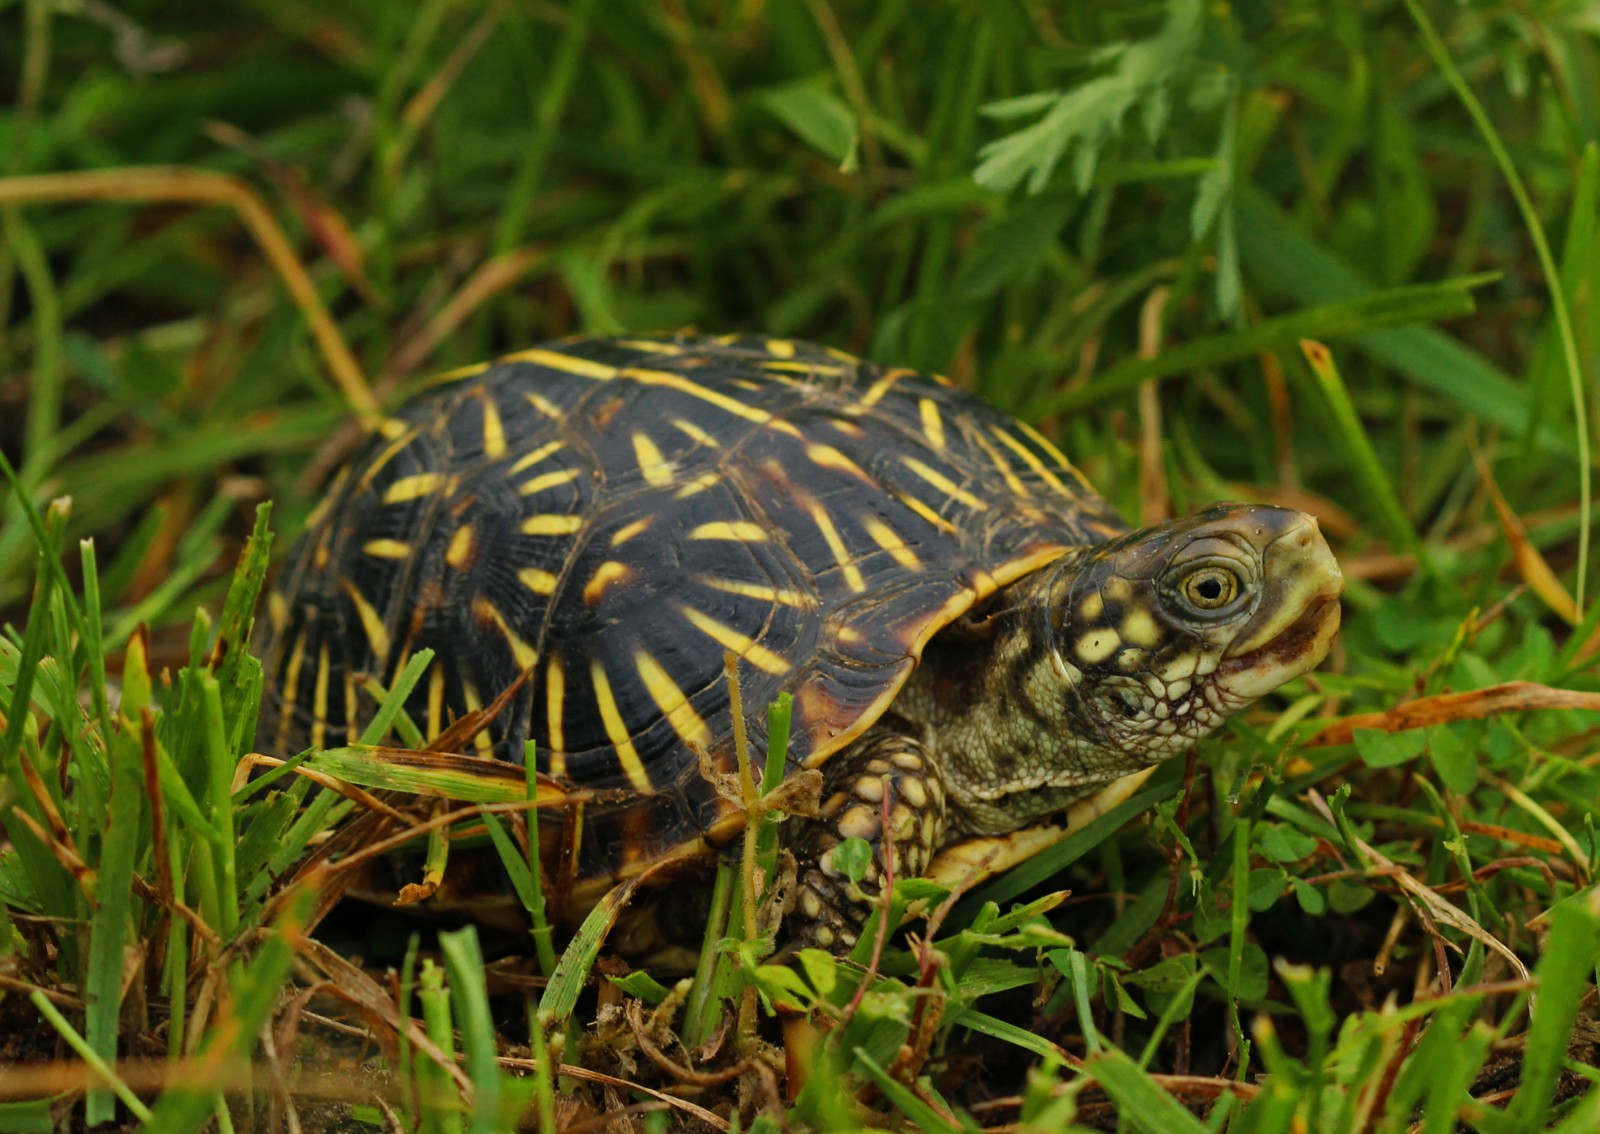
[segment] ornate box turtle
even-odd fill
[[[854,940],[889,856],[897,877],[920,874],[941,847],[1023,829],[1118,778],[1180,753],[1234,712],[1323,659],[1339,622],[1340,571],[1310,516],[1274,507],[1230,504],[1133,532],[1056,449],[1034,430],[931,377],[799,342],[732,336],[568,340],[446,375],[381,428],[333,484],[272,595],[262,747],[281,752],[344,743],[373,711],[357,678],[391,680],[419,648],[438,652],[405,708],[429,738],[514,688],[508,707],[475,739],[477,753],[518,762],[531,740],[540,770],[569,785],[626,790],[582,811],[569,905],[580,909],[612,883],[669,858],[707,855],[738,837],[744,816],[705,778],[697,751],[726,771],[734,762],[724,650],[738,654],[745,705],[761,710],[783,690],[795,698],[789,769],[823,769],[822,816],[783,825],[801,870],[791,928],[797,939],[839,948]],[[868,840],[878,856],[859,885],[834,868],[832,847],[848,836]],[[754,749],[762,750],[764,713],[750,719]]]

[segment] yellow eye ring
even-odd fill
[[[1239,578],[1231,569],[1217,565],[1205,565],[1183,578],[1181,588],[1184,599],[1198,610],[1208,612],[1220,610],[1234,601],[1240,592]]]

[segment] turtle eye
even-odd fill
[[[1230,605],[1239,595],[1242,586],[1237,573],[1229,567],[1218,564],[1203,564],[1185,576],[1180,582],[1180,591],[1185,601],[1197,611],[1209,613],[1218,611]]]

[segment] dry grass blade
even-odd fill
[[[1553,611],[1570,624],[1580,622],[1578,605],[1544,557],[1528,538],[1526,527],[1507,502],[1481,452],[1474,448],[1473,456],[1483,485],[1494,507],[1500,528],[1510,547],[1516,572]]]
[[[1356,714],[1331,723],[1304,742],[1304,747],[1326,747],[1351,743],[1355,731],[1363,729],[1397,732],[1453,722],[1483,719],[1501,714],[1541,710],[1577,710],[1600,711],[1600,694],[1551,687],[1534,682],[1513,681],[1469,692],[1441,694],[1422,698],[1379,712]]]
[[[265,203],[248,184],[237,177],[182,167],[148,167],[87,171],[0,179],[0,206],[81,201],[177,202],[201,205],[227,205],[235,210],[307,319],[333,379],[349,406],[369,424],[378,420],[379,408],[361,369],[306,271]]]
[[[1413,902],[1418,911],[1467,935],[1502,957],[1523,980],[1531,979],[1531,974],[1517,954],[1452,903],[1445,901],[1433,890],[1419,881],[1409,872],[1364,840],[1353,837],[1354,848],[1363,856],[1368,870],[1393,879]],[[1313,789],[1308,794],[1313,808],[1331,825],[1337,825],[1337,820],[1321,794]],[[1448,972],[1440,971],[1441,979],[1448,979]]]

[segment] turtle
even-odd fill
[[[562,909],[582,912],[610,886],[671,860],[704,860],[737,845],[746,810],[714,781],[737,768],[725,654],[734,656],[743,705],[760,710],[786,692],[793,699],[786,774],[821,773],[816,815],[788,818],[781,829],[798,871],[785,930],[795,942],[844,951],[855,941],[885,878],[922,875],[940,852],[1026,830],[1108,791],[1107,784],[1183,753],[1232,714],[1323,660],[1340,622],[1341,572],[1312,515],[1276,506],[1228,503],[1134,530],[1043,434],[941,378],[792,339],[676,334],[561,339],[440,376],[381,424],[332,482],[270,595],[260,747],[286,753],[341,744],[358,735],[376,708],[360,679],[389,683],[424,646],[436,654],[403,707],[430,742],[466,715],[498,707],[461,755],[519,763],[531,752],[540,774],[593,795],[571,815]],[[860,838],[872,852],[864,874],[835,859],[838,846]],[[751,750],[764,751],[766,712],[748,718]]]

